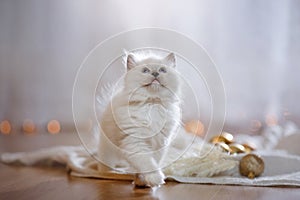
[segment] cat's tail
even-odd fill
[[[98,85],[97,89],[96,90],[95,109],[98,120],[100,120],[105,110],[112,98],[114,89],[114,85],[108,83],[104,85]]]
[[[98,144],[99,142],[100,126],[100,122],[104,113],[112,98],[114,89],[114,85],[109,83],[108,83],[104,85],[98,85],[96,90],[95,103],[95,112],[97,117],[97,121],[93,122],[93,128],[91,131],[91,132],[93,143]]]

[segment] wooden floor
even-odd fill
[[[195,184],[185,184],[170,182],[163,186],[155,190],[149,189],[135,189],[131,183],[127,181],[117,181],[94,179],[71,177],[64,168],[60,167],[53,168],[45,167],[33,167],[11,166],[0,164],[0,199],[6,200],[21,199],[27,200],[40,199],[108,199],[167,199],[220,199],[224,200],[231,199],[273,199],[300,199],[300,188],[270,187],[256,187],[234,186],[211,185]],[[11,151],[11,152],[20,151],[28,151],[43,147],[47,147],[55,145],[65,145],[80,144],[75,134],[64,134],[53,136],[45,134],[33,136],[10,135],[12,136],[0,136],[0,152]]]

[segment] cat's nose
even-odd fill
[[[152,74],[155,78],[160,74],[158,72],[153,72]]]

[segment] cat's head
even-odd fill
[[[160,57],[156,55],[150,54],[137,54],[129,53],[126,58],[126,62],[127,72],[125,78],[125,89],[132,91],[138,90],[148,92],[153,94],[158,93],[162,93],[167,90],[172,93],[178,94],[180,85],[180,78],[176,69],[176,59],[174,53],[171,53],[166,56]]]

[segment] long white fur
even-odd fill
[[[164,183],[164,176],[161,170],[162,165],[166,152],[166,148],[174,137],[179,128],[181,117],[180,103],[181,87],[181,81],[179,76],[175,69],[175,57],[172,53],[165,57],[158,57],[154,55],[136,54],[128,53],[126,61],[126,66],[128,70],[125,76],[124,88],[117,94],[113,98],[103,114],[101,122],[101,130],[99,148],[99,156],[100,160],[111,168],[119,167],[119,160],[125,159],[129,164],[131,172],[137,174],[135,184],[142,186],[157,186]],[[155,78],[152,73],[160,73],[157,77],[157,81],[152,82]],[[100,170],[107,167],[101,165]],[[147,72],[143,71],[146,67]]]

